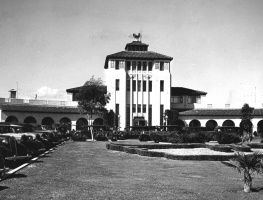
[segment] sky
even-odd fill
[[[212,103],[214,107],[224,107],[226,103],[233,107],[248,103],[252,106],[258,105],[262,107],[263,95],[263,0],[257,0],[135,0],[46,0],[0,0],[0,97],[8,98],[10,89],[18,90],[18,98],[33,99],[37,93],[38,99],[66,100],[66,89],[81,86],[93,76],[105,80],[104,69],[104,63],[107,55],[123,51],[127,43],[132,42],[132,33],[142,33],[142,43],[149,44],[149,50],[173,57],[171,64],[172,86],[181,87],[207,92],[206,98],[202,98],[202,107]]]

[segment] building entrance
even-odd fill
[[[145,121],[144,117],[134,117],[133,124],[133,126],[146,126],[146,119]]]

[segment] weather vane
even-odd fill
[[[137,34],[133,33],[134,40],[138,41],[142,41],[141,40],[142,35],[139,33]]]

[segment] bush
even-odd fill
[[[94,137],[96,141],[108,141],[108,138],[102,134],[98,134]]]
[[[234,133],[218,132],[217,136],[217,140],[219,144],[228,144],[237,143],[241,142],[241,138],[235,133]]]
[[[145,134],[141,134],[139,137],[139,141],[150,141],[151,139],[149,135]]]

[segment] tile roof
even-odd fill
[[[80,113],[77,107],[75,106],[56,106],[36,105],[18,104],[0,104],[0,109],[3,111],[22,112],[27,112],[46,113],[63,113],[74,114],[78,114]]]
[[[150,46],[147,44],[143,43],[140,41],[134,41],[130,43],[127,43],[125,48],[126,50],[127,45],[134,46]]]
[[[193,109],[195,110],[190,110],[182,112],[180,112],[180,115],[183,116],[240,116],[240,113],[241,109]],[[253,115],[256,116],[263,116],[263,109],[254,109],[254,111]]]
[[[171,96],[190,95],[188,96],[195,95],[206,95],[207,93],[202,91],[194,90],[188,88],[180,87],[171,87]]]
[[[107,56],[105,62],[104,68],[107,69],[108,67],[108,60],[111,59],[134,59],[139,60],[137,59],[144,60],[170,60],[170,62],[173,58],[162,54],[150,51],[123,51],[113,54]]]

